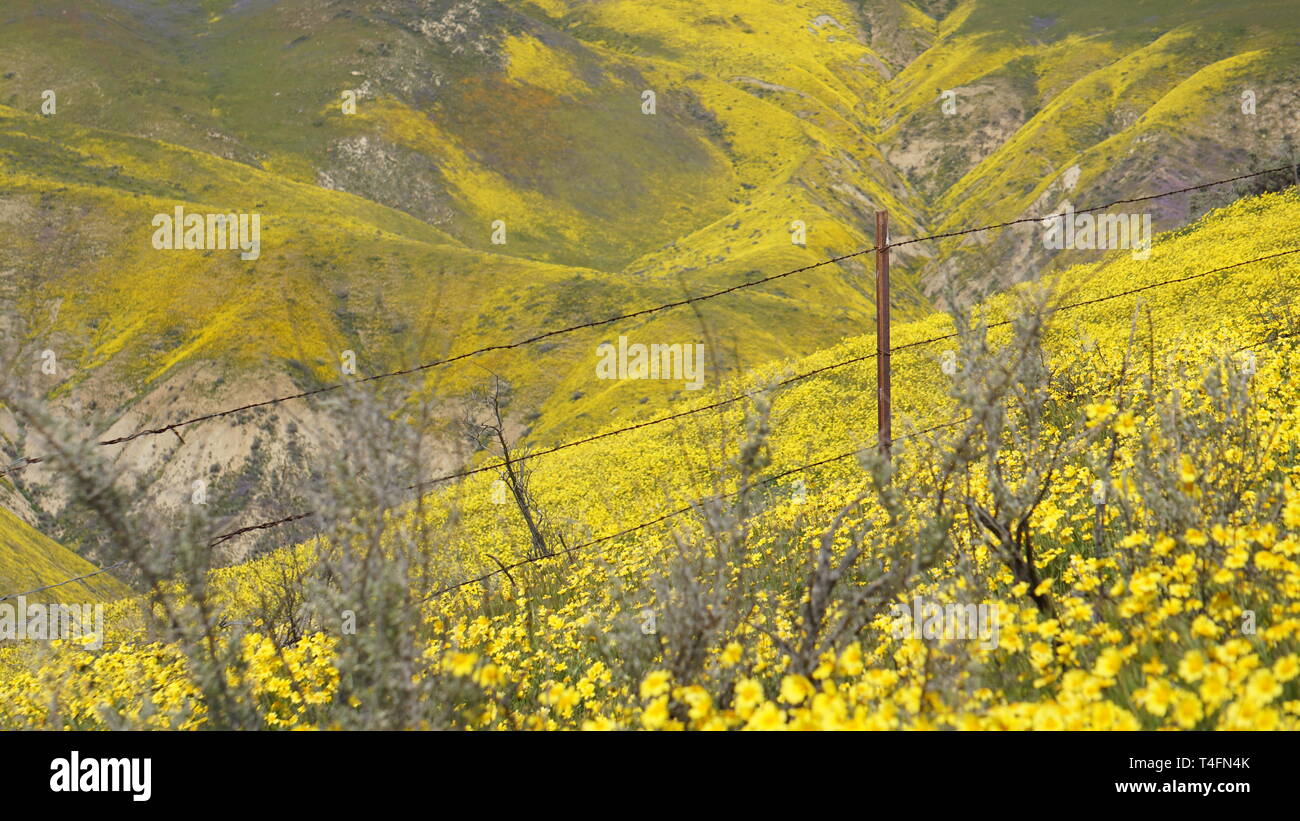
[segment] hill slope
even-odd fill
[[[96,567],[33,529],[8,511],[0,508],[0,578],[4,579],[6,587],[0,594],[8,596],[93,573]],[[105,573],[50,589],[29,594],[25,597],[28,602],[55,602],[85,604],[114,600],[128,595],[132,592],[109,574]]]
[[[532,489],[539,509],[568,532],[569,552],[530,562],[527,529],[511,507],[494,504],[490,472],[429,496],[403,520],[379,522],[363,512],[331,549],[314,543],[221,572],[222,606],[238,618],[262,612],[267,594],[288,591],[317,555],[329,556],[331,573],[345,573],[356,532],[385,531],[403,565],[412,533],[431,534],[414,581],[411,629],[429,633],[410,707],[438,726],[717,728],[1274,728],[1294,726],[1300,503],[1300,397],[1293,377],[1300,254],[1300,193],[1293,190],[1218,209],[1188,230],[1159,237],[1149,261],[1118,254],[1047,278],[1054,313],[1044,339],[1043,396],[1013,391],[998,418],[922,435],[899,448],[898,508],[851,501],[871,486],[872,459],[834,458],[871,448],[875,411],[864,363],[834,368],[770,396],[771,420],[761,427],[743,405],[536,457]],[[828,644],[801,650],[821,550],[838,560],[863,538],[869,550],[827,615],[853,614],[853,594],[915,560],[934,523],[926,507],[939,489],[1003,511],[998,482],[1037,489],[1034,473],[1055,447],[1071,441],[1068,460],[1052,469],[1024,527],[1035,536],[1030,572],[1004,557],[964,514],[939,524],[954,542],[946,558],[911,575],[883,599],[857,602],[874,615]],[[333,670],[369,669],[371,647],[393,624],[362,619],[359,638],[338,637],[328,615],[318,632],[292,645],[294,671],[260,662],[249,668],[267,726],[366,721],[376,692]],[[992,373],[1009,362],[979,348],[979,335],[920,344],[953,328],[945,316],[899,326],[893,367],[901,431],[960,418],[962,381],[943,369],[945,347],[957,349],[958,373]],[[995,608],[1000,629],[988,645],[900,638],[884,607],[915,596]],[[145,688],[167,682],[187,727],[208,715],[170,671],[139,684],[90,670],[76,681],[107,688],[126,710]],[[762,369],[721,394],[855,359],[872,347],[871,337],[858,337],[806,359]],[[969,463],[964,485],[934,484],[932,473],[970,440],[985,448],[1004,438],[998,460]],[[1025,287],[979,306],[985,324],[1014,318],[1034,295]],[[765,481],[736,508],[717,495],[737,491],[746,459]],[[15,690],[5,720],[23,727],[42,713]],[[273,638],[250,637],[257,658],[274,658]],[[1012,339],[1010,327],[990,328],[994,351]],[[1097,511],[1097,480],[1116,495]],[[157,651],[123,646],[122,660]],[[309,697],[284,700],[291,681]],[[57,671],[80,660],[47,661]]]
[[[689,3],[580,2],[209,0],[17,0],[6,5],[0,35],[0,279],[23,350],[24,391],[43,395],[104,438],[337,382],[343,352],[356,353],[358,375],[378,374],[790,270],[870,246],[873,211],[890,209],[896,239],[1163,190],[1293,160],[1297,33],[1284,1],[1099,3],[1063,10],[1050,1]],[[663,401],[685,396],[680,384],[593,380],[595,346],[623,334],[652,343],[708,342],[711,385],[744,368],[816,351],[871,327],[869,257],[860,257],[700,306],[572,336],[530,358],[505,354],[478,360],[519,388],[510,427],[542,443],[653,415]],[[311,478],[310,454],[348,441],[315,400],[209,421],[178,436],[145,438],[117,451],[124,482],[140,487],[141,507],[180,510],[195,481],[208,481],[217,515],[233,528],[278,516]],[[1095,251],[1048,252],[1035,229],[898,248],[894,260],[896,317],[919,318],[941,297],[977,298],[1049,269],[1095,258]],[[216,252],[154,252],[149,219],[176,208],[263,213],[266,249],[258,261]],[[441,467],[462,464],[469,451],[449,430],[468,390],[485,382],[483,369],[453,367],[387,383],[399,399],[440,403],[426,443]],[[55,518],[50,533],[94,557],[95,535],[65,507],[55,474],[36,466],[13,479],[27,504]],[[1246,190],[1231,186],[1152,205],[1156,229],[1173,229]],[[58,374],[39,373],[43,350],[58,355]],[[6,442],[11,457],[27,453],[21,431]],[[794,222],[807,226],[806,246],[791,243]],[[232,560],[257,547],[252,540],[228,547]],[[495,221],[504,221],[506,244],[492,244]],[[42,116],[45,91],[55,92],[56,111]]]

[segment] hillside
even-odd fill
[[[7,510],[0,509],[0,575],[5,579],[8,586],[2,595],[22,593],[50,583],[62,581],[93,573],[97,568],[67,549],[55,543],[27,525]],[[28,602],[50,602],[85,603],[109,601],[130,595],[130,590],[107,573],[95,576],[48,590],[31,593],[25,597]]]
[[[357,350],[365,374],[407,367],[458,344],[497,343],[527,322],[489,316],[516,303],[550,320],[558,310],[590,318],[795,267],[869,246],[873,211],[889,208],[898,237],[1054,210],[1064,199],[1093,201],[1172,188],[1284,161],[1293,137],[1294,33],[1269,2],[1226,10],[1213,3],[1105,4],[1062,14],[1050,3],[856,3],[690,4],[437,2],[146,2],[21,2],[6,7],[0,83],[7,139],[3,270],[35,282],[77,276],[77,287],[39,289],[21,300],[29,334],[56,340],[76,378],[58,380],[55,395],[69,407],[95,406],[115,433],[292,391],[285,363],[301,363],[326,382],[340,350]],[[870,284],[860,260],[850,258],[789,293],[782,287],[707,316],[723,371],[818,349],[871,323]],[[896,312],[914,316],[947,290],[974,297],[1031,277],[1051,261],[1028,230],[902,249],[895,261]],[[645,383],[587,387],[588,362],[576,359],[513,373],[537,391],[517,409],[520,425],[544,432],[578,432],[630,414],[658,393]],[[181,205],[266,211],[269,256],[247,265],[204,257],[154,259],[139,242],[150,214]],[[248,417],[210,426],[166,458],[184,467],[166,485],[215,463],[225,485],[258,487],[229,503],[255,521],[278,474],[250,451],[257,423]],[[1160,202],[1154,224],[1165,231],[1240,193],[1228,188]],[[306,405],[265,421],[281,442],[319,417]],[[649,324],[636,333],[671,340],[699,333],[697,321]],[[160,454],[125,453],[123,459],[156,484]],[[1256,94],[1257,114],[1239,116],[1240,85]],[[809,226],[805,249],[789,243],[794,219]],[[566,282],[563,306],[551,309],[549,281]],[[507,245],[491,245],[492,223],[506,221]],[[56,93],[55,115],[39,117],[46,90]],[[449,315],[422,308],[432,287]],[[656,114],[641,114],[645,90],[656,92]],[[48,244],[57,236],[59,271],[49,271]],[[114,285],[89,272],[97,268],[127,275]],[[955,114],[944,113],[940,90],[955,92]],[[355,114],[343,112],[343,90],[356,92]],[[45,328],[50,303],[61,306],[55,327]],[[1076,250],[1054,264],[1072,264],[1090,253]],[[408,333],[431,322],[430,340]],[[102,329],[108,304],[118,324]]]
[[[838,558],[864,534],[887,579],[890,544],[924,538],[927,524],[904,517],[874,536],[883,509],[850,504],[870,483],[874,405],[862,364],[831,370],[760,400],[772,410],[760,435],[751,403],[536,458],[532,493],[551,522],[579,522],[559,556],[528,559],[526,529],[512,508],[493,505],[490,472],[428,497],[403,520],[381,524],[361,512],[357,527],[383,534],[405,567],[412,533],[437,533],[437,549],[403,572],[431,639],[411,649],[427,664],[427,682],[406,694],[453,726],[571,727],[715,727],[1270,728],[1295,726],[1297,605],[1290,593],[1300,581],[1295,557],[1300,524],[1300,419],[1293,371],[1300,258],[1292,254],[1241,266],[1234,263],[1296,250],[1300,193],[1248,199],[1209,215],[1188,230],[1159,237],[1148,262],[1117,255],[1051,276],[1043,283],[1057,309],[1046,330],[1047,418],[1021,417],[1014,401],[1001,415],[1007,469],[1044,456],[1055,442],[1081,441],[1027,521],[1037,539],[1037,590],[1000,564],[994,541],[977,537],[962,515],[946,524],[958,550],[897,591],[996,607],[1003,627],[992,648],[897,639],[883,615],[868,619],[857,635],[807,657],[795,651],[822,532],[838,514],[847,539],[834,541]],[[343,684],[328,671],[372,659],[370,645],[339,641],[326,614],[319,633],[294,646],[294,676],[276,663],[250,668],[270,724],[362,719],[369,685]],[[961,418],[963,380],[943,372],[944,349],[991,370],[1003,367],[1013,329],[999,327],[982,353],[980,333],[898,352],[893,363],[901,433]],[[267,599],[309,582],[318,559],[346,575],[352,534],[332,545],[311,544],[221,572],[222,606],[235,614],[267,614]],[[898,450],[901,511],[923,516],[930,473],[969,437],[992,443],[987,423],[924,433]],[[733,394],[782,374],[804,373],[860,357],[874,342],[862,336],[802,360],[773,365],[720,392]],[[979,306],[981,320],[992,325],[1034,303],[1031,289],[1020,289]],[[1095,480],[1110,441],[1115,498],[1094,531]],[[953,326],[940,316],[896,328],[896,347],[946,335]],[[741,487],[746,439],[759,445],[750,465],[761,482],[742,504],[725,501]],[[1238,420],[1268,445],[1254,450],[1209,437]],[[980,461],[967,464],[966,493],[978,500],[998,492]],[[130,683],[87,673],[128,706],[138,697]],[[733,516],[745,524],[736,547],[709,534]],[[270,695],[291,680],[312,695],[292,704]],[[37,716],[19,695],[6,720],[22,722]],[[193,701],[177,701],[177,721],[203,720]],[[1237,625],[1248,608],[1260,629],[1243,635]],[[356,711],[328,712],[328,704],[351,698]],[[464,711],[441,700],[448,691],[468,701]],[[128,662],[137,652],[127,644],[115,651]],[[685,515],[670,515],[685,502],[699,502]],[[1017,439],[1032,422],[1037,440]],[[695,622],[709,611],[718,623]],[[642,630],[649,612],[658,627]]]
[[[874,211],[888,209],[895,241],[1146,195],[1292,163],[1292,171],[1128,206],[1166,233],[1148,262],[1045,247],[1039,223],[898,247],[893,253],[895,344],[948,332],[942,308],[971,306],[1006,315],[1021,283],[1045,278],[1079,299],[1280,250],[1295,232],[1293,196],[1248,198],[1294,185],[1300,27],[1288,0],[1095,2],[1066,8],[1046,0],[602,2],[567,0],[10,0],[0,12],[0,335],[3,339],[0,462],[47,453],[46,445],[5,400],[41,403],[82,442],[145,435],[100,451],[133,519],[183,534],[200,486],[205,538],[317,506],[328,475],[401,419],[410,476],[376,456],[371,467],[399,484],[489,463],[462,425],[475,393],[499,377],[512,387],[503,425],[516,455],[654,420],[874,350],[871,257],[872,236]],[[675,508],[729,481],[745,402],[697,414],[538,458],[534,492],[567,545]],[[0,568],[1,593],[78,576],[70,556],[105,565],[123,550],[84,507],[72,502],[61,465],[51,459],[0,475],[0,496],[17,551]],[[1152,292],[1138,321],[1153,352],[1185,346],[1193,359],[1289,321],[1290,286],[1248,270],[1190,284]],[[779,391],[768,450],[775,470],[860,447],[874,426],[872,363],[862,361]],[[517,552],[522,525],[492,501],[495,472],[485,470],[426,499],[438,535],[437,578],[491,571]],[[186,212],[259,214],[262,243],[254,260],[231,250],[164,251],[154,247],[154,217]],[[600,343],[705,344],[704,390],[676,381],[597,379]],[[939,346],[902,351],[895,360],[897,423],[927,427],[947,409]],[[1048,346],[1114,365],[1132,305],[1124,299],[1060,316]],[[212,564],[233,564],[303,541],[340,520],[324,516],[219,543]],[[687,306],[601,325],[606,319],[813,265],[799,274]],[[563,326],[598,325],[517,349],[512,344]],[[337,386],[377,375],[359,394],[378,397],[378,409]],[[106,597],[123,590],[105,573],[83,593]],[[805,484],[811,500],[842,465]],[[166,426],[250,404],[255,407],[170,429]],[[443,367],[434,363],[482,348],[498,348]],[[1260,270],[1292,272],[1290,257]]]

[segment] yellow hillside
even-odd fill
[[[989,333],[990,350],[976,336],[910,347],[894,355],[896,431],[955,420],[958,424],[902,443],[891,485],[897,492],[873,493],[871,457],[826,459],[873,448],[873,366],[869,361],[828,371],[771,395],[769,417],[760,425],[749,402],[533,459],[535,503],[569,548],[552,557],[529,561],[527,531],[514,508],[493,503],[492,473],[478,474],[383,525],[361,511],[352,531],[221,572],[216,600],[232,620],[253,625],[224,658],[264,726],[351,726],[364,721],[380,692],[357,676],[378,658],[411,652],[421,671],[399,692],[424,726],[517,728],[1275,728],[1297,726],[1300,613],[1300,392],[1293,377],[1300,252],[1210,274],[1213,269],[1300,249],[1300,196],[1294,191],[1241,201],[1187,230],[1159,237],[1149,261],[1119,255],[1072,268],[1044,283],[1055,312],[1044,338],[1045,357],[1008,355],[1005,346],[1019,339],[1007,325]],[[172,663],[171,651],[123,635],[108,664],[85,670],[88,651],[72,650],[40,663],[76,680],[54,696],[90,727],[97,719],[80,700],[87,689],[113,693],[114,704],[128,715],[147,689],[168,694],[149,723],[193,727],[209,717],[194,683]],[[990,644],[899,637],[889,604],[918,598],[990,609],[999,627]],[[323,556],[340,599],[361,610],[357,633],[340,632],[337,614],[322,611],[303,635],[287,640],[269,602],[296,583],[308,584]],[[783,377],[865,356],[874,340],[862,336],[785,366],[778,363],[665,412],[687,410]],[[391,599],[357,602],[346,582],[372,528],[384,529],[389,564],[365,576]],[[21,727],[45,721],[45,705],[21,693],[22,673],[0,682],[0,721]],[[1028,511],[1013,536],[1033,551],[1021,566],[972,511],[998,522],[1019,505]],[[1017,316],[1033,299],[1030,287],[986,301],[975,313],[988,324]],[[944,335],[953,328],[946,316],[899,325],[896,347]],[[863,553],[826,599],[817,584],[820,562]],[[395,623],[416,641],[402,652],[373,655]],[[984,383],[1010,385],[987,404],[971,401]],[[968,444],[980,455],[941,475]],[[115,672],[122,665],[147,671],[144,680],[126,679]],[[952,350],[961,378],[944,372],[945,351]],[[734,505],[745,476],[759,481]]]
[[[8,596],[95,572],[98,568],[35,530],[7,510],[0,508],[0,585],[0,595]],[[28,602],[58,602],[84,604],[114,600],[128,595],[132,592],[109,573],[104,573],[86,579],[28,595]]]

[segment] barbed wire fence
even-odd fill
[[[601,319],[550,330],[512,342],[490,345],[417,365],[246,404],[99,441],[100,446],[123,445],[141,438],[172,433],[179,436],[179,429],[269,406],[316,397],[348,388],[420,373],[493,352],[514,350],[557,337],[703,302],[871,253],[878,253],[922,242],[954,238],[1026,224],[1038,223],[1178,195],[1293,169],[1287,165],[1144,196],[1120,199],[1083,209],[1007,221],[896,241],[883,240],[876,245],[703,294]],[[790,376],[769,385],[707,404],[570,441],[511,458],[510,465],[733,405],[746,399],[843,368],[879,358],[881,349]],[[1073,310],[1299,253],[1298,247],[1055,307],[1053,313]],[[630,528],[546,555],[529,558],[436,591],[432,598],[528,564],[576,552],[645,529],[696,509],[693,503]],[[249,533],[259,532],[313,517],[315,511],[304,511],[219,534],[208,543],[211,548]],[[499,461],[415,482],[404,489],[420,492],[436,485],[507,467],[507,462]],[[0,595],[0,601],[33,594],[92,578],[126,565],[121,560],[86,574],[18,593]],[[757,482],[765,485],[863,452],[858,449],[788,470]],[[957,338],[955,331],[882,349],[889,354]],[[47,456],[20,456],[0,472],[1,478],[47,460]],[[905,436],[915,436],[961,423],[954,419]],[[1289,336],[1262,337],[1258,344],[1267,344]],[[1011,324],[1012,320],[1002,320],[985,326],[990,329]]]

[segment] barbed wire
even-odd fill
[[[708,411],[720,409],[748,398],[844,367],[877,358],[878,353],[872,352],[791,376],[768,386],[745,392],[719,401],[571,441],[513,458],[443,475],[409,485],[404,489],[416,490],[502,468],[607,438],[647,428]],[[1243,266],[1300,252],[1300,247],[1182,277],[1173,278],[1099,297],[1055,307],[1052,312],[1059,313],[1131,295],[1166,285],[1182,283]],[[213,542],[213,546],[248,532],[264,529],[310,517],[313,512],[292,515],[274,521],[242,528],[220,536]],[[960,337],[959,331],[902,344],[890,348],[890,354]],[[1007,326],[1015,320],[1002,320],[985,325],[988,329]]]
[[[740,283],[720,290],[611,317],[552,330],[513,342],[486,346],[460,354],[410,367],[260,401],[193,417],[159,427],[142,429],[129,434],[97,442],[102,446],[125,444],[140,438],[178,432],[181,428],[259,408],[312,397],[340,390],[350,385],[360,385],[418,373],[491,352],[513,350],[557,336],[573,333],[701,302],[881,250],[880,246],[871,246],[776,274]],[[1122,199],[1073,212],[1077,214],[1104,210],[1114,206],[1158,199],[1292,169],[1291,164],[1150,195]],[[896,248],[922,242],[955,237],[1062,217],[1063,212],[1039,217],[1028,217],[961,230],[924,236],[885,244],[884,249]],[[19,471],[28,466],[46,461],[46,456],[18,457],[0,473],[0,477]]]
[[[561,557],[650,527],[694,510],[697,506],[693,504],[672,511],[651,520],[593,540],[543,556],[535,556],[520,560],[508,565],[500,565],[496,570],[444,587],[424,598],[424,602],[469,585],[480,583],[503,573],[508,575],[509,571],[538,562]],[[755,485],[770,484],[788,476],[864,453],[865,447],[854,450],[785,471],[759,481]],[[967,416],[892,438],[895,442],[960,424],[971,418]],[[1261,345],[1292,339],[1296,334],[1284,333],[1273,335],[1266,335],[1245,347],[1237,349],[1237,352]],[[738,490],[710,497],[719,500],[736,495],[742,490]]]
[[[895,248],[922,242],[963,236],[985,231],[1005,228],[1028,223],[1041,223],[1073,214],[1082,214],[1105,210],[1114,206],[1148,201],[1204,189],[1255,177],[1294,169],[1293,165],[1287,165],[1186,187],[1157,194],[1116,200],[1105,204],[1068,212],[1060,212],[1038,217],[1024,217],[1004,222],[915,238],[895,243],[891,243],[886,247]]]
[[[488,580],[493,577],[530,564],[562,557],[645,529],[690,512],[697,508],[698,503],[692,503],[650,520],[586,542],[541,556],[535,556],[520,560],[508,565],[501,565],[495,570],[439,589],[421,600],[426,602],[458,589]],[[851,451],[786,470],[736,490],[708,497],[711,501],[729,498],[753,487],[771,484],[789,476],[859,455],[867,448],[857,448]],[[969,416],[935,425],[928,428],[894,437],[893,442],[921,435],[963,423]]]
[[[878,353],[871,352],[786,378],[767,386],[739,394],[720,401],[593,435],[512,458],[510,465],[617,435],[650,427],[692,415],[717,409],[830,371],[876,358]],[[1058,313],[1133,294],[1156,287],[1183,282],[1253,263],[1300,252],[1298,248],[1184,277],[1177,278],[1084,301],[1056,307],[1053,312]],[[410,485],[406,489],[413,490],[505,467],[508,463],[501,461],[491,464],[444,475]],[[890,354],[959,337],[960,333],[955,332],[898,345],[890,348]],[[987,328],[1001,327],[1011,324],[1014,320],[1003,320],[988,324]]]
[[[361,384],[418,372],[492,351],[516,349],[554,336],[596,327],[706,300],[879,250],[873,247],[834,257],[815,263],[713,292],[605,319],[546,332],[512,343],[494,345],[413,367],[254,403],[103,441],[99,445],[122,444],[144,436],[175,432],[178,428],[260,407],[312,396],[340,389],[350,384]],[[723,407],[778,387],[782,387],[835,369],[875,358],[877,354],[873,352],[793,376],[771,385],[706,405],[565,443],[510,460],[510,464],[546,455],[602,439]],[[1056,313],[1139,293],[1158,287],[1185,282],[1251,264],[1300,253],[1300,247],[1271,254],[1058,307]],[[1188,192],[1290,169],[1289,165],[1156,194],[1119,200],[1074,212],[1084,213]],[[922,241],[952,237],[1062,216],[1058,214],[1044,217],[1027,218],[887,244],[887,249]],[[305,512],[241,528],[215,537],[209,544],[213,547],[244,534],[309,518],[315,512]],[[443,475],[408,486],[412,490],[505,467],[507,461]],[[27,595],[89,578],[122,566],[126,562],[119,562],[85,575],[45,586],[29,592],[0,596],[0,601],[19,595]],[[889,350],[890,354],[932,343],[957,338],[960,334],[955,332],[898,345]],[[1,477],[47,459],[39,457],[21,457],[0,473]],[[989,328],[1010,325],[1014,320],[1003,320],[985,326]],[[689,507],[669,514],[666,519],[689,511]],[[636,526],[633,530],[651,526],[662,519]],[[794,472],[815,467],[823,462],[798,468]],[[607,540],[626,534],[618,533],[601,539]],[[575,551],[592,543],[569,549]],[[848,453],[831,460],[846,458]]]
[[[106,566],[86,574],[47,585],[23,592],[0,595],[0,601],[30,595],[76,582],[106,573],[128,563],[124,560]]]
[[[688,512],[695,507],[688,505],[654,519],[583,544],[540,557],[535,557],[500,567],[495,571],[444,588],[427,597],[425,601],[455,589],[479,582],[524,565],[557,557],[635,532]],[[567,443],[511,460],[512,464],[597,440],[723,406],[771,389],[765,388],[749,392],[709,405]],[[1182,282],[1259,261],[1300,252],[1299,248],[1183,277],[1059,307],[1054,311],[1059,312],[1143,291],[1160,285]],[[246,527],[221,535],[210,542],[211,547],[244,534],[308,518],[315,512],[306,512]],[[126,561],[120,561],[93,572],[21,593],[0,595],[0,601],[44,591],[105,573],[124,565]],[[864,447],[852,451],[795,468],[762,480],[755,484],[769,484],[794,473],[805,471],[861,453]],[[798,375],[782,381],[778,386],[787,384],[840,367],[872,359],[877,355],[873,352]],[[1295,333],[1268,333],[1246,345],[1235,349],[1234,353],[1295,338]],[[467,476],[505,466],[505,461],[410,485],[407,489]],[[966,417],[895,437],[897,441],[959,424],[970,417]],[[959,334],[946,334],[890,348],[892,352],[954,338]],[[989,324],[988,328],[1009,325],[1008,320]],[[726,498],[738,492],[734,491],[713,498]]]

